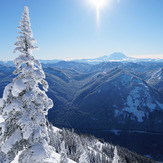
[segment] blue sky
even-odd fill
[[[146,57],[159,57],[163,58],[163,0],[105,0],[110,2],[100,10],[100,19],[98,25],[96,18],[96,7],[88,3],[91,0],[0,0],[0,19],[1,23],[0,30],[0,60],[12,60],[19,54],[13,54],[14,44],[18,35],[18,31],[16,28],[19,24],[23,10],[25,5],[29,6],[32,29],[36,40],[40,50],[33,53],[37,59],[58,59],[93,58],[105,55],[108,55],[114,52],[121,52],[129,56]]]

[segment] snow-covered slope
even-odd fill
[[[55,152],[54,151],[51,155],[51,158],[45,160],[46,163],[61,163],[61,155]],[[11,163],[19,163],[19,156],[21,153],[20,151],[17,156],[15,158]],[[76,162],[72,160],[67,158],[67,163],[76,163]]]
[[[145,86],[137,86],[131,91],[127,98],[126,105],[127,106],[123,108],[123,111],[125,111],[131,114],[131,118],[135,119],[136,118],[138,122],[142,122],[144,121],[143,118],[148,118],[149,113],[155,110],[156,107],[157,109],[157,103],[155,103],[153,98],[151,96],[149,92],[148,87],[142,88]]]
[[[65,152],[67,157],[79,163],[93,163],[91,162],[100,163],[116,163],[121,162],[119,163],[133,162],[133,161],[137,162],[152,163],[153,161],[147,158],[138,155],[120,147],[104,142],[102,142],[92,136],[80,135],[80,136],[76,134],[73,130],[71,131],[66,129],[60,130],[57,131],[55,127],[55,132],[53,136],[54,140],[53,138],[52,144],[55,144],[56,150],[57,148],[59,153],[61,153],[59,151],[63,151]],[[57,147],[59,147],[59,142],[61,146],[61,150]]]
[[[152,72],[151,76],[147,81],[147,83],[154,87],[160,91],[163,92],[163,68],[160,68],[158,69],[153,72]]]
[[[4,118],[0,115],[0,123],[4,122]]]
[[[163,80],[163,68],[161,68],[159,69],[152,74],[151,79],[156,78],[160,80]]]
[[[49,127],[51,135],[50,134],[51,144],[56,150],[51,153],[51,157],[50,158],[45,160],[46,163],[99,163],[126,163],[127,161],[131,162],[133,161],[138,162],[151,163],[155,163],[151,159],[143,157],[118,146],[115,146],[111,144],[103,142],[101,142],[97,139],[92,136],[80,135],[80,136],[76,134],[72,129],[72,131],[65,129],[62,130],[58,128],[54,127],[50,125]],[[19,157],[22,151],[20,151],[15,158],[11,163],[19,163]]]

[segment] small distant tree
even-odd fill
[[[21,54],[14,61],[16,68],[14,74],[18,76],[14,78],[12,82],[5,87],[2,99],[0,99],[0,113],[5,120],[0,125],[0,163],[8,163],[12,161],[20,150],[19,163],[43,163],[45,159],[50,157],[51,151],[54,151],[53,147],[49,146],[49,142],[48,129],[46,125],[46,121],[45,115],[47,115],[49,109],[53,107],[53,103],[51,99],[45,93],[48,89],[48,83],[44,80],[45,76],[39,61],[35,59],[32,55],[32,51],[37,49],[39,47],[33,46],[36,41],[33,37],[30,21],[28,7],[25,7],[20,24],[18,28],[20,30],[18,40],[15,44],[16,48],[15,48],[14,52],[18,52]]]
[[[65,142],[63,141],[61,144],[61,154],[60,163],[68,163],[67,154],[65,146]]]
[[[61,153],[60,162],[61,163],[68,163],[68,160],[65,153]]]
[[[116,146],[115,145],[114,154],[114,155],[112,163],[120,163],[120,162],[125,163],[125,161],[123,162],[122,161],[119,155],[118,156],[118,151]]]
[[[81,163],[89,163],[88,154],[87,156],[88,151],[84,151],[84,149],[82,149],[83,153],[81,154],[78,162]],[[87,153],[86,154],[86,152],[87,152]]]

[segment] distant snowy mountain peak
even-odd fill
[[[91,63],[95,64],[103,62],[128,62],[132,61],[135,62],[135,58],[129,57],[124,54],[119,52],[114,52],[116,53],[113,53],[109,55],[104,55],[104,56],[92,59],[84,59],[74,60],[80,62]]]
[[[120,52],[115,52],[109,55],[105,55],[97,58],[89,59],[78,59],[73,61],[88,63],[93,64],[97,64],[103,62],[135,62],[133,63],[138,62],[163,62],[163,59],[157,59],[159,58],[154,59],[150,58],[139,58],[129,57],[124,54]]]
[[[109,61],[113,60],[114,61],[122,61],[127,59],[130,57],[128,57],[122,53],[114,52],[116,53],[109,54],[111,55],[106,55],[102,57],[97,58],[97,60]]]

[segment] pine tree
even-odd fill
[[[126,163],[126,161],[123,162],[118,154],[117,146],[115,146],[114,153],[114,155],[112,163]]]
[[[82,149],[82,153],[83,152],[80,156],[79,161],[79,163],[89,163],[89,161],[87,153],[89,151],[86,150],[85,152],[84,149]]]
[[[61,154],[60,163],[68,163],[67,154],[65,146],[65,142],[63,141],[61,144]]]
[[[43,163],[46,158],[50,157],[51,151],[55,150],[49,145],[48,127],[47,129],[45,115],[47,115],[49,109],[53,107],[53,103],[51,99],[45,93],[48,89],[48,83],[44,80],[45,76],[44,72],[38,60],[35,59],[32,55],[32,51],[38,48],[33,44],[37,42],[33,37],[30,21],[28,7],[25,6],[23,15],[18,28],[20,30],[18,40],[15,44],[16,48],[15,48],[14,52],[20,52],[20,55],[14,61],[16,68],[14,74],[18,76],[14,78],[12,82],[5,87],[2,99],[0,99],[0,113],[4,119],[4,122],[0,123],[0,163],[8,163],[12,161],[18,153],[20,151],[22,151],[19,157],[19,162],[22,163],[34,162]]]

